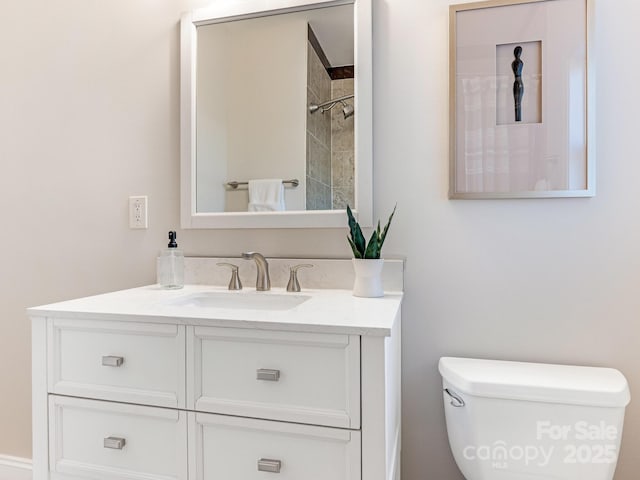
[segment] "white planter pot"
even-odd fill
[[[353,290],[353,295],[359,297],[380,297],[384,296],[381,273],[384,263],[384,259],[355,259],[354,257],[353,262],[355,274],[355,280]]]

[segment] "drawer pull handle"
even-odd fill
[[[258,471],[274,473],[280,473],[281,467],[281,461],[279,460],[268,459],[260,458],[257,463],[258,467]]]
[[[102,365],[104,366],[115,367],[119,367],[123,364],[124,360],[124,358],[123,357],[115,356],[103,356],[102,359]]]
[[[279,381],[280,375],[280,370],[268,369],[257,369],[257,380],[274,381]]]
[[[112,449],[121,450],[123,449],[127,441],[123,438],[113,437],[106,437],[108,438],[104,438],[104,448]]]

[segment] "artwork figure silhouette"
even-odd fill
[[[522,78],[522,74],[524,63],[520,58],[522,53],[522,46],[517,46],[514,50],[515,59],[511,64],[515,77],[513,88],[513,92],[515,104],[515,121],[519,123],[522,119],[522,99],[524,95],[524,84]]]

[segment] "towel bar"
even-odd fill
[[[231,181],[232,182],[227,182],[226,185],[230,188],[234,190],[238,188],[241,185],[248,185],[249,182],[245,182]],[[294,188],[298,186],[299,184],[299,180],[297,179],[293,179],[289,180],[283,180],[282,183],[285,184],[290,184]]]

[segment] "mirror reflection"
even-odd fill
[[[354,109],[354,65],[353,4],[271,16],[197,26],[196,126],[196,208],[198,213],[217,212],[336,210],[354,204],[354,125],[357,113]]]

